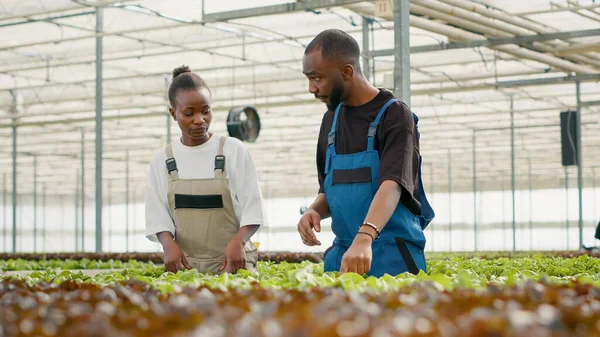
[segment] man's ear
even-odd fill
[[[355,72],[354,66],[350,64],[345,64],[342,69],[342,73],[343,79],[347,81],[352,79],[354,75],[354,70]]]
[[[171,115],[174,120],[178,120],[176,118],[175,109],[174,109],[170,107],[169,110],[170,115]]]

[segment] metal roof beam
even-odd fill
[[[564,40],[576,38],[596,36],[600,36],[600,29],[591,29],[587,30],[582,30],[563,32],[540,34],[518,36],[507,38],[496,38],[484,40],[478,40],[462,42],[458,42],[444,43],[411,47],[411,54],[436,51],[473,48],[503,45],[527,45],[528,43],[544,41],[559,40]],[[395,49],[384,49],[370,52],[369,56],[374,57],[393,56]]]
[[[95,14],[95,11],[88,11],[84,12],[81,12],[77,13],[60,15],[56,16],[52,16],[38,19],[25,19],[21,21],[13,22],[10,23],[0,24],[0,28],[8,27],[11,26],[15,26],[24,24],[40,22],[46,22],[54,20],[61,19],[76,17],[80,16],[91,15]]]
[[[80,5],[75,2],[71,2],[72,6],[64,7],[56,9],[50,10],[46,9],[39,11],[27,13],[23,13],[4,17],[0,18],[0,22],[2,22],[17,19],[21,19],[24,17],[29,17],[43,15],[48,15],[48,14],[64,12],[68,11],[81,9]],[[116,3],[122,3],[136,1],[138,0],[106,0],[104,1],[98,1],[93,4],[94,5],[90,4],[90,7],[101,7],[110,6]]]
[[[229,11],[210,13],[204,13],[202,20],[204,22],[213,22],[233,20],[247,18],[272,15],[290,13],[300,11],[311,11],[322,8],[333,7],[337,7],[362,2],[366,0],[308,0],[268,6],[249,8]]]

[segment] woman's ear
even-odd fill
[[[170,107],[169,110],[169,111],[171,115],[174,120],[178,120],[176,118],[176,113],[175,109],[174,109]]]

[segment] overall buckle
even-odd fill
[[[225,156],[221,155],[217,155],[215,158],[215,170],[224,170],[225,166]]]
[[[174,158],[170,158],[165,161],[167,166],[168,174],[169,174],[173,171],[177,171],[177,166]]]

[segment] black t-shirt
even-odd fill
[[[376,134],[375,149],[379,151],[380,157],[379,184],[386,180],[396,181],[402,188],[401,201],[413,214],[421,214],[421,206],[417,199],[419,184],[418,185],[419,143],[417,131],[410,108],[402,102],[394,102],[386,110],[378,126]],[[393,97],[393,93],[381,88],[379,93],[373,100],[361,106],[350,106],[342,105],[338,118],[336,136],[336,154],[349,154],[365,151],[367,147],[367,137],[369,125],[374,121],[380,110],[387,101]],[[318,193],[324,193],[324,189],[326,153],[328,144],[328,134],[331,130],[335,110],[328,110],[323,117],[317,145],[316,159],[320,189]]]

